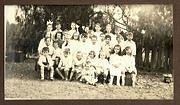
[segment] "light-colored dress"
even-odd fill
[[[109,61],[111,65],[110,74],[110,75],[115,76],[121,76],[121,73],[124,69],[124,67],[122,63],[123,61],[122,56],[120,56],[116,54],[112,54],[110,57],[110,61]]]
[[[106,75],[108,75],[108,72],[110,69],[111,68],[109,63],[107,59],[103,59],[99,58],[96,63],[96,73],[99,74],[102,72]]]

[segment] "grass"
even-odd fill
[[[5,99],[9,100],[24,99],[28,100],[31,99],[35,100],[44,99],[173,99],[174,93],[174,86],[173,82],[168,84],[163,82],[162,83],[163,78],[161,73],[145,72],[142,71],[138,73],[137,79],[137,83],[136,87],[126,86],[119,86],[121,87],[115,86],[102,85],[98,84],[97,86],[92,86],[73,81],[72,82],[57,80],[59,79],[55,79],[55,81],[47,81],[49,80],[41,81],[39,80],[37,72],[33,69],[35,64],[33,60],[29,60],[21,63],[6,62],[5,65],[6,69],[5,70],[5,87]]]

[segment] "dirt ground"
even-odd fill
[[[5,82],[4,86],[5,90],[5,99],[9,100],[24,99],[28,100],[31,99],[35,100],[44,99],[173,99],[174,94],[174,84],[172,83],[168,84],[162,82],[162,75],[161,73],[157,73],[139,72],[138,74],[136,87],[126,86],[114,86],[102,85],[98,84],[97,86],[92,86],[73,81],[73,82],[64,81],[56,79],[55,81],[48,81],[50,80],[41,81],[38,79],[38,75],[36,71],[34,69],[34,61],[26,61],[22,63],[11,63],[9,62],[5,64]]]

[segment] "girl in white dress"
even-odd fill
[[[122,56],[120,56],[121,54],[121,50],[120,45],[115,45],[113,50],[113,54],[111,55],[110,56],[110,61],[109,61],[111,65],[110,74],[110,83],[108,84],[112,85],[113,84],[113,80],[114,76],[117,76],[117,81],[116,81],[118,86],[120,86],[120,78],[122,70],[124,70],[122,63],[123,61],[122,60]]]

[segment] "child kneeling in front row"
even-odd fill
[[[48,53],[49,53],[49,48],[48,47],[44,47],[42,50],[42,54],[40,56],[38,62],[39,67],[40,65],[40,72],[41,80],[44,80],[44,70],[46,69],[50,71],[50,80],[54,80],[53,75],[54,77],[54,74],[53,61],[51,57]]]
[[[127,54],[123,55],[123,61],[124,71],[122,71],[122,85],[125,85],[125,74],[126,72],[131,73],[132,83],[133,88],[135,85],[136,80],[137,70],[135,66],[135,59],[133,55],[132,54],[132,50],[129,46],[125,48],[125,53]]]

